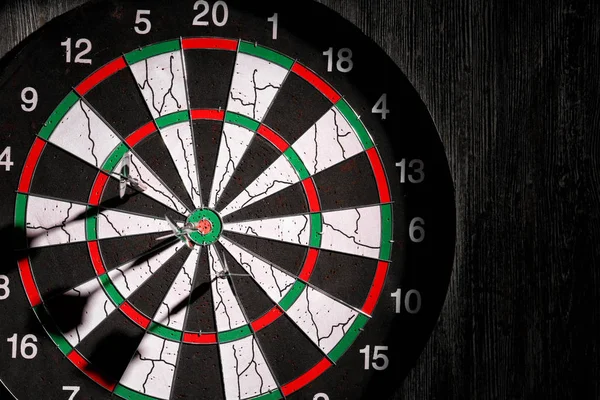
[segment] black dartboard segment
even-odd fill
[[[13,260],[0,268],[0,379],[15,399],[66,398],[155,400],[160,399],[350,399],[391,397],[428,338],[443,303],[452,266],[455,225],[453,187],[441,142],[421,99],[391,60],[349,23],[317,3],[286,4],[285,10],[276,1],[183,1],[176,5],[158,0],[132,1],[93,1],[47,24],[22,45],[22,50],[0,72],[0,131],[4,134],[0,156],[2,241]]]

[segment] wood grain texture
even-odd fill
[[[456,187],[458,220],[456,261],[447,300],[438,324],[424,352],[398,392],[397,399],[600,399],[600,297],[597,290],[600,283],[600,58],[600,7],[595,1],[581,2],[557,0],[551,2],[463,0],[434,1],[412,0],[322,0],[326,4],[357,25],[393,58],[422,96],[432,115],[447,151]],[[0,56],[50,19],[86,1],[82,0],[39,1],[31,0],[5,0],[0,5]]]

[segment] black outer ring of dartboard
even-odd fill
[[[441,181],[445,189],[440,190],[444,195],[437,197],[437,201],[441,198],[445,199],[441,206],[445,208],[442,217],[448,225],[452,225],[452,229],[445,229],[445,240],[442,252],[446,253],[439,259],[445,259],[446,265],[450,262],[450,268],[442,272],[438,278],[435,286],[439,289],[435,291],[435,300],[429,300],[436,305],[431,306],[428,316],[426,320],[422,318],[420,321],[422,328],[418,331],[430,331],[437,318],[445,297],[451,269],[451,262],[453,257],[455,234],[454,230],[455,220],[454,197],[452,183],[442,147],[432,121],[425,131],[435,144],[436,150],[438,155],[443,156],[443,161],[438,161],[440,169],[431,169],[427,171],[435,171],[428,178],[435,173],[439,173],[439,181]],[[53,21],[25,40],[22,44],[8,54],[0,64],[0,71],[8,66],[11,60],[19,57],[19,52],[25,49],[27,44],[32,42],[54,26],[58,25],[59,21]],[[430,186],[420,192],[414,187],[409,186],[404,192],[407,197],[407,204],[431,204],[431,198],[426,197],[432,193],[436,193]],[[313,14],[318,9],[321,18],[330,17],[340,18],[339,16],[321,5],[312,5],[306,8],[315,7],[310,14]],[[427,338],[421,336],[418,340],[412,341],[409,347],[416,350],[408,351],[413,354],[407,358],[416,357]],[[398,74],[405,80],[405,78],[385,53],[381,50],[377,49],[376,53],[395,69]],[[401,148],[402,139],[397,137],[392,137],[393,148]],[[358,29],[353,26],[349,29],[356,35],[366,38]],[[430,120],[429,114],[422,103],[417,109],[421,113],[425,113]],[[412,97],[419,98],[414,89],[408,88],[413,92]],[[366,39],[372,46],[377,46],[370,39]],[[350,25],[347,21],[343,29],[347,29]],[[413,248],[411,244],[407,242],[407,249]],[[451,208],[446,200],[451,200]],[[11,209],[15,205],[9,205],[7,209]],[[411,363],[404,368],[406,369],[410,368]],[[12,187],[17,187],[13,182]],[[435,179],[430,178],[429,182]],[[334,82],[333,87],[337,87]],[[6,214],[13,215],[11,212]],[[397,160],[402,157],[396,157]],[[425,188],[424,184],[421,188]],[[420,133],[425,136],[423,132]]]

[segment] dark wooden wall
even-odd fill
[[[424,352],[398,392],[398,399],[600,399],[600,295],[600,209],[600,6],[595,2],[553,1],[423,0],[322,0],[358,26],[386,50],[407,75],[428,106],[447,150],[457,192],[458,230],[455,267],[447,300],[438,324]],[[0,0],[0,56],[45,22],[86,0]]]

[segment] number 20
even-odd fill
[[[225,26],[228,20],[229,14],[228,5],[223,1],[218,1],[214,3],[212,11],[212,20],[215,26],[220,27]],[[208,14],[210,10],[210,4],[205,0],[198,0],[194,5],[193,9],[197,11],[202,5],[203,10],[194,18],[193,23],[194,26],[209,26],[209,21],[204,21],[201,19]],[[222,9],[223,16],[222,19],[219,19],[219,9]]]

